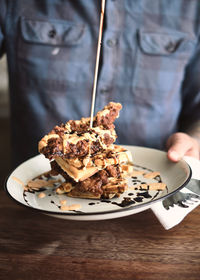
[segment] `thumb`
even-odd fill
[[[190,138],[187,134],[183,133],[176,133],[172,135],[171,135],[168,140],[167,142],[168,152],[168,157],[171,161],[176,162],[180,160],[192,147],[192,144],[189,138]]]

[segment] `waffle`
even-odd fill
[[[83,118],[80,120],[70,120],[65,125],[57,126],[47,135],[43,137],[39,143],[39,152],[44,154],[51,162],[51,174],[56,175],[60,174],[64,177],[65,181],[57,188],[56,193],[61,194],[66,193],[69,197],[88,198],[96,199],[117,197],[127,189],[127,183],[124,178],[132,169],[132,158],[131,153],[122,147],[113,144],[117,137],[114,124],[115,119],[119,117],[119,112],[122,107],[119,103],[110,102],[103,110],[98,112],[93,120],[93,127],[90,129],[90,118]]]
[[[65,172],[72,178],[77,182],[80,181],[82,181],[93,175],[97,172],[98,172],[98,168],[94,166],[95,167],[90,167],[79,169],[67,163],[67,161],[66,161],[61,158],[56,158],[55,160],[57,163],[63,170]]]
[[[75,160],[73,165],[73,160],[65,160],[58,156],[55,160],[57,163],[63,170],[65,172],[77,182],[82,181],[93,175],[100,170],[105,168],[108,166],[116,164],[120,164],[130,162],[132,161],[132,157],[131,153],[122,147],[120,146],[114,145],[114,149],[112,150],[102,152],[104,153],[99,153],[94,156],[89,158],[85,158],[78,162]],[[75,167],[78,165],[80,167]]]
[[[102,198],[112,198],[117,196],[117,197],[127,189],[127,183],[126,179],[122,178],[121,177],[119,172],[118,177],[118,178],[110,176],[109,174],[105,175],[107,176],[106,181],[104,176],[103,180],[100,173],[99,175],[98,173],[93,176],[90,177],[86,180],[82,182],[67,182],[63,183],[56,189],[56,193],[61,194],[67,194],[67,196],[79,198],[99,199]],[[112,166],[115,168],[117,167]]]
[[[99,199],[103,198],[106,199],[110,199],[114,197],[117,197],[126,190],[127,190],[127,183],[124,179],[124,181],[117,181],[117,179],[115,183],[113,182],[103,186],[103,192],[102,194],[98,193],[94,193],[87,191],[84,192],[79,190],[75,188],[71,191],[67,193],[67,196],[75,198],[80,198],[95,199]]]
[[[71,120],[65,124],[63,124],[60,126],[56,126],[49,134],[44,136],[41,140],[38,145],[38,149],[40,153],[44,154],[49,160],[53,159],[57,157],[68,158],[78,158],[93,154],[108,148],[115,141],[117,136],[115,131],[115,127],[113,123],[115,119],[119,117],[119,112],[122,108],[121,104],[117,103],[110,102],[103,110],[97,113],[93,120],[93,128],[90,128],[90,118],[83,118],[80,120],[75,121]]]

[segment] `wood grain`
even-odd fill
[[[60,279],[100,279],[107,280],[118,279],[155,280],[153,279],[172,280],[200,280],[200,236],[199,207],[189,214],[181,224],[169,231],[165,231],[150,210],[138,214],[123,218],[105,221],[91,222],[86,222],[70,221],[53,218],[19,205],[12,201],[2,189],[0,195],[0,279],[5,280],[13,279],[17,280],[30,279]]]

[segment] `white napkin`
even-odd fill
[[[198,185],[198,181],[194,181],[196,180],[200,180],[200,161],[196,159],[191,157],[185,156],[184,159],[190,166],[192,170],[192,175],[191,182],[179,192],[168,199],[168,198],[164,201],[158,202],[154,204],[151,208],[154,213],[160,222],[166,230],[170,229],[180,223],[184,218],[189,213],[200,204],[200,194],[199,196],[200,189]],[[192,187],[193,185],[194,187],[196,183],[197,189],[198,190],[196,193],[190,190],[190,186],[194,190]],[[185,198],[191,198],[188,200],[182,201],[182,203],[180,203],[180,199],[178,198],[182,198],[182,200]],[[165,202],[166,200],[168,200],[166,205]],[[179,203],[173,203],[174,201]],[[172,202],[171,204],[170,206],[170,202]],[[165,204],[165,208],[164,206],[163,204]]]

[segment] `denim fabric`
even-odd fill
[[[200,53],[199,37],[200,15],[200,1],[176,0],[107,0],[97,90],[96,111],[102,108],[110,101],[120,102],[123,106],[120,117],[116,122],[116,128],[118,136],[118,143],[152,147],[163,149],[167,138],[175,131],[185,130],[200,118]],[[37,153],[37,141],[57,124],[82,117],[88,117],[90,113],[91,98],[95,64],[101,4],[101,0],[18,0],[12,1],[0,0],[0,55],[6,52],[8,60],[11,104],[13,154],[16,164]]]

